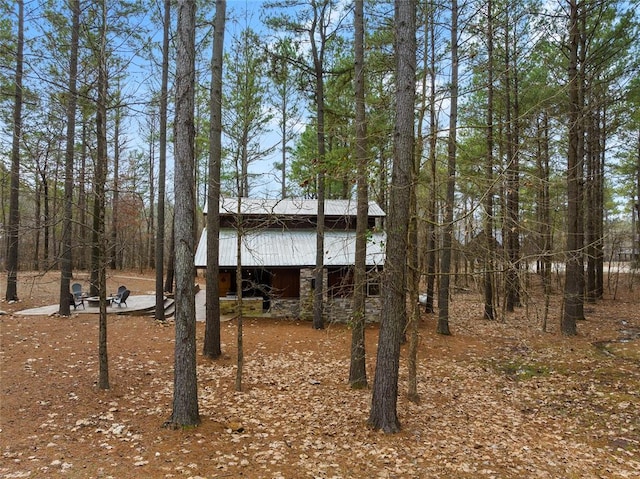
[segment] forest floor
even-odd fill
[[[563,337],[559,332],[560,295],[552,297],[547,333],[541,330],[544,302],[532,286],[525,306],[495,322],[483,320],[480,296],[470,291],[455,293],[451,307],[451,336],[435,335],[436,317],[424,314],[420,326],[418,379],[419,405],[407,401],[406,345],[402,347],[398,408],[402,431],[390,436],[366,427],[371,399],[371,390],[351,390],[347,384],[351,332],[345,324],[330,324],[322,331],[313,330],[310,323],[266,318],[247,319],[244,323],[244,355],[243,392],[234,391],[236,368],[236,320],[222,323],[223,358],[212,362],[198,353],[198,388],[201,425],[192,429],[172,430],[161,427],[170,416],[173,393],[174,323],[170,320],[163,324],[148,317],[110,315],[108,321],[110,390],[98,390],[98,317],[93,315],[51,316],[18,316],[13,312],[57,302],[58,275],[19,274],[20,303],[0,303],[6,314],[0,317],[0,478],[239,478],[601,478],[640,477],[640,285],[628,288],[629,277],[620,277],[615,300],[609,291],[601,302],[586,305],[586,321],[579,322],[577,337]],[[133,295],[153,291],[154,278],[153,273],[110,277],[114,286],[125,280]],[[373,382],[378,326],[372,325],[366,329],[368,380]],[[198,352],[202,346],[204,323],[197,323]]]

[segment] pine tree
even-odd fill
[[[216,0],[216,15],[214,21],[214,36],[211,66],[210,121],[211,126],[210,131],[209,181],[207,205],[207,278],[206,299],[206,323],[203,353],[210,358],[217,358],[221,355],[219,281],[219,240],[220,220],[219,216],[220,186],[222,155],[221,137],[222,133],[222,81],[224,37],[226,17],[226,0]]]
[[[15,64],[16,64],[14,89],[13,122],[13,127],[11,157],[10,188],[9,221],[7,232],[7,256],[6,260],[7,280],[5,299],[9,301],[18,301],[17,282],[20,219],[19,212],[20,170],[20,154],[22,139],[22,125],[24,44],[24,0],[18,0],[18,29]]]
[[[172,427],[193,426],[200,423],[198,400],[196,365],[196,337],[194,274],[194,219],[195,214],[194,141],[195,135],[194,122],[195,72],[195,29],[196,7],[195,0],[179,0],[177,4],[178,19],[176,44],[177,52],[175,95],[175,256],[176,293],[174,386],[173,407],[172,414],[165,426]]]
[[[399,432],[401,426],[397,414],[397,405],[400,346],[403,332],[402,327],[406,320],[406,269],[410,198],[414,157],[414,131],[416,44],[416,8],[413,0],[395,3],[396,55],[396,123],[394,135],[395,140],[390,199],[390,207],[387,224],[387,240],[382,309],[372,401],[368,424],[373,428],[389,433]]]

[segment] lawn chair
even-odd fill
[[[130,294],[130,290],[126,289],[126,287],[122,286],[121,285],[116,295],[113,300],[113,304],[117,304],[119,308],[123,304],[128,307],[126,301]]]
[[[118,287],[117,293],[111,294],[110,298],[109,298],[111,303],[115,302],[116,299],[120,299],[127,288],[123,285],[122,285]]]
[[[82,290],[82,286],[78,283],[74,283],[72,286],[72,293],[70,293],[70,305],[74,305],[74,310],[81,305],[85,310],[84,301],[84,296]]]

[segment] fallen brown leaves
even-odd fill
[[[435,335],[435,319],[425,316],[420,328],[419,405],[405,400],[406,367],[401,368],[399,410],[403,432],[389,436],[366,428],[371,392],[347,388],[350,332],[344,325],[331,325],[324,331],[314,331],[309,324],[260,319],[245,321],[245,391],[235,392],[235,322],[222,323],[225,357],[214,362],[198,357],[199,399],[202,426],[189,430],[169,431],[160,427],[170,414],[173,391],[173,324],[159,324],[144,317],[110,317],[109,344],[112,390],[97,391],[97,319],[79,315],[70,318],[5,316],[0,319],[2,366],[2,400],[0,405],[1,477],[131,477],[370,478],[607,478],[640,476],[640,344],[634,332],[640,331],[640,301],[630,294],[628,303],[604,301],[591,309],[576,338],[560,337],[553,318],[549,333],[541,333],[539,316],[521,310],[499,322],[478,320],[481,309],[474,296],[457,296],[452,312],[452,338]],[[368,378],[373,381],[377,327],[367,328]],[[204,325],[198,324],[198,340],[201,345]]]

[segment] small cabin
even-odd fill
[[[250,307],[251,312],[289,318],[311,319],[313,314],[314,275],[317,243],[317,200],[288,198],[283,200],[247,198],[222,198],[220,202],[219,271],[219,287],[222,311],[229,305],[233,308],[238,295],[237,266],[239,256],[242,274],[241,282],[243,305]],[[356,224],[356,202],[351,200],[325,200],[324,261],[323,282],[325,321],[346,321],[351,319],[353,288],[353,267],[355,262]],[[370,202],[368,215],[366,320],[371,321],[378,320],[380,312],[380,280],[384,263],[386,237],[382,229],[385,212],[374,202]],[[206,227],[202,233],[195,256],[196,269],[206,269],[207,263]],[[241,239],[238,249],[238,234]]]

